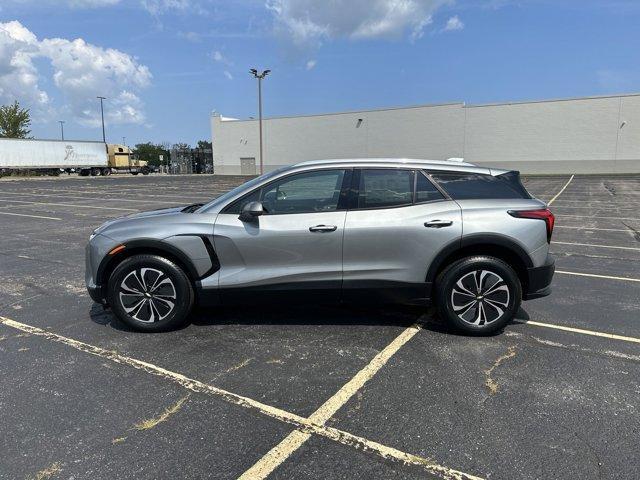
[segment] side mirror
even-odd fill
[[[254,201],[246,204],[242,209],[239,219],[244,222],[252,222],[256,220],[260,216],[264,214],[264,209],[262,203],[258,201]]]

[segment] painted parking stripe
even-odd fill
[[[550,205],[562,194],[572,181],[573,180],[575,175],[571,175],[571,176],[564,186],[562,188],[548,203],[548,205]]]
[[[0,195],[18,195],[22,197],[36,196],[41,197],[67,198],[72,199],[87,200],[91,200],[95,199],[88,196],[60,195],[22,192],[12,192],[0,191]],[[162,203],[176,205],[177,201],[149,200],[122,198],[106,198],[102,195],[106,192],[102,192],[101,201],[133,202],[142,203]]]
[[[405,330],[372,359],[370,363],[361,370],[338,391],[312,414],[309,419],[323,426],[351,397],[386,364],[390,358],[420,330],[416,324]],[[257,480],[264,479],[297,450],[310,438],[310,434],[298,431],[294,431],[266,454],[257,462],[240,476],[238,480]]]
[[[635,282],[640,282],[640,279],[625,277],[613,276],[594,274],[578,272],[564,271],[560,270],[556,270],[555,273],[567,275],[581,276],[595,278],[615,280]]]
[[[625,232],[630,233],[630,229],[625,229],[603,228],[594,228],[582,226],[571,226],[559,225],[555,225],[554,228],[576,229],[578,230],[601,231],[608,231]],[[553,242],[556,243],[558,242]]]
[[[615,340],[640,344],[640,338],[625,336],[603,332],[583,329],[560,325],[546,323],[529,320],[525,321],[515,320],[514,323],[517,323],[559,330],[586,335],[593,336]]]
[[[445,479],[482,480],[481,478],[440,465],[428,459],[398,450],[368,439],[331,427],[324,426],[298,415],[202,382],[144,361],[118,354],[114,351],[95,346],[0,316],[0,324],[71,347],[77,350],[109,360],[122,365],[126,365],[173,382],[193,392],[209,394],[216,396],[230,403],[244,407],[288,424],[293,425],[303,433],[312,433],[359,450],[376,454],[381,458],[419,467],[430,473]]]
[[[640,248],[636,247],[613,246],[609,245],[590,244],[584,243],[575,243],[569,242],[553,241],[551,245],[570,245],[581,246],[601,248],[615,249],[628,250],[636,251],[640,251]]]
[[[16,213],[4,212],[0,212],[1,215],[19,216],[24,217],[53,220],[61,221],[62,219],[61,218],[44,216],[34,215]]]
[[[561,218],[565,217],[576,218],[595,218],[613,220],[621,220],[640,221],[640,218],[622,217],[599,216],[591,215],[581,215],[563,214],[559,214],[555,217]]]
[[[112,207],[94,206],[87,205],[69,204],[59,203],[39,202],[19,200],[9,199],[4,199],[0,198],[0,201],[5,202],[17,203],[24,204],[43,205],[48,206],[61,206],[65,207],[86,208],[97,209],[112,210],[125,211],[138,212],[138,209],[133,209]]]

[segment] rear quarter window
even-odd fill
[[[449,173],[431,172],[432,177],[449,195],[453,200],[482,199],[529,199],[531,197],[523,186],[520,181],[518,172],[508,172],[504,174],[496,176],[473,173]]]

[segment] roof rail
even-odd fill
[[[448,158],[447,161],[459,163],[464,163],[465,161],[466,160],[462,157],[450,157],[452,158]]]

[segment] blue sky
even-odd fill
[[[59,120],[65,120],[66,138],[100,139],[98,94],[109,97],[105,105],[108,141],[120,141],[124,135],[129,144],[145,141],[190,142],[210,138],[209,117],[213,109],[228,117],[246,118],[257,114],[256,84],[247,71],[252,67],[272,69],[264,84],[264,110],[266,116],[289,115],[457,101],[477,103],[640,92],[640,0],[589,1],[499,0],[235,0],[3,0],[0,9],[0,103],[18,100],[33,109],[33,135],[39,138],[59,137]]]

